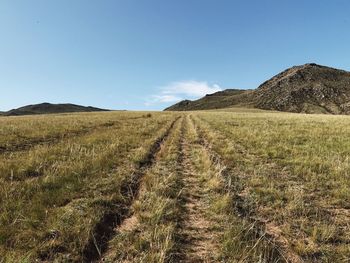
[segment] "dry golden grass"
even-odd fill
[[[145,174],[142,180],[138,196],[132,205],[131,212],[129,216],[116,231],[114,238],[110,242],[108,252],[103,257],[105,262],[152,262],[157,263],[170,261],[176,244],[175,237],[178,219],[181,215],[180,208],[179,197],[182,187],[180,176],[181,169],[179,161],[181,150],[180,140],[183,135],[181,129],[182,123],[179,121],[157,154],[155,163]]]
[[[345,262],[350,259],[350,252],[348,244],[350,240],[349,213],[349,207],[350,181],[348,176],[350,145],[350,118],[346,116],[312,115],[277,113],[246,113],[242,112],[230,113],[225,112],[217,113],[212,112],[195,114],[197,122],[205,131],[215,150],[231,169],[230,174],[237,195],[235,201],[242,211],[247,217],[258,222],[263,222],[267,233],[273,237],[278,238],[291,252],[296,254],[306,261],[323,262]]]
[[[26,260],[31,261],[36,258],[61,260],[66,259],[79,260],[84,247],[91,236],[95,225],[105,213],[113,209],[123,197],[120,193],[120,187],[125,177],[129,177],[148,153],[151,145],[167,128],[175,117],[171,114],[154,114],[150,116],[140,113],[111,113],[99,115],[100,123],[109,123],[111,118],[121,122],[117,127],[107,126],[85,135],[59,141],[52,145],[38,145],[27,150],[13,153],[5,153],[1,155],[0,193],[1,197],[0,204],[1,213],[0,222],[0,253],[2,260],[9,261]],[[77,115],[67,117],[67,122],[85,118],[89,119],[89,115]],[[19,119],[19,127],[23,127],[23,120]],[[31,117],[28,124],[31,127]]]
[[[349,155],[350,151],[350,116],[308,115],[238,109],[224,111],[192,112],[183,113],[169,112],[110,112],[0,118],[0,262],[32,262],[36,261],[65,262],[98,261],[101,256],[108,262],[188,262],[204,256],[208,262],[348,262],[350,258],[350,209]],[[191,240],[186,233],[192,233],[195,238]],[[90,249],[97,250],[91,256]],[[216,237],[213,242],[207,237]]]

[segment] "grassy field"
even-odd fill
[[[224,111],[192,112],[111,112],[12,117],[0,117],[0,262],[350,262],[350,181],[348,172],[350,167],[350,117],[345,116],[293,114],[239,109]]]

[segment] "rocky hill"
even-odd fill
[[[72,104],[58,104],[43,103],[39,104],[29,105],[15,109],[13,109],[7,112],[4,112],[3,115],[8,116],[26,115],[41,114],[63,113],[76,112],[85,112],[104,111],[108,111],[106,110],[89,106],[88,107]]]
[[[192,110],[222,108],[237,106],[245,106],[254,107],[262,109],[292,112],[319,113],[344,114],[350,114],[350,72],[345,71],[315,64],[307,64],[299,66],[295,66],[282,72],[260,85],[257,89],[248,91],[238,90],[233,91],[229,90],[205,96],[204,98],[194,101],[183,101],[168,108],[165,110]]]
[[[286,70],[260,85],[254,93],[254,104],[259,108],[293,112],[320,113],[346,114],[350,113],[350,72],[314,64],[306,64],[301,66],[296,66]]]

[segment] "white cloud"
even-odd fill
[[[211,86],[206,82],[190,81],[183,81],[179,82],[174,82],[162,88],[162,93],[165,94],[180,94],[185,95],[191,97],[201,97],[207,94],[213,93],[221,90],[221,88],[216,84],[215,84]]]
[[[180,101],[184,99],[196,99],[205,96],[206,94],[210,94],[222,90],[217,84],[210,85],[206,82],[202,82],[196,81],[190,80],[192,81],[183,81],[170,83],[170,84],[160,88],[160,93],[156,95],[152,95],[145,104],[147,106],[158,103],[174,103]]]
[[[146,106],[150,106],[159,103],[175,103],[182,100],[182,98],[175,95],[170,95],[163,94],[159,95],[154,95],[150,96],[144,104]]]
[[[165,94],[163,95],[154,95],[153,98],[157,101],[164,103],[173,102],[175,102],[182,99],[182,98],[175,95],[169,94],[170,95],[165,95]]]

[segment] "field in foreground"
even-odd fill
[[[288,114],[238,109],[230,111],[194,112],[112,112],[26,117],[0,117],[0,262],[350,262],[350,182],[348,173],[350,166],[350,116]]]

